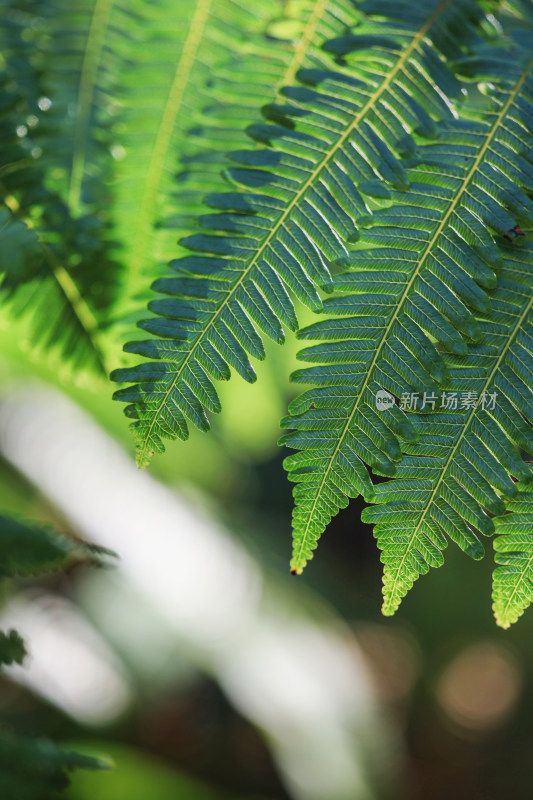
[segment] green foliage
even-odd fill
[[[102,769],[108,766],[100,760],[71,752],[63,752],[50,742],[16,736],[0,728],[0,797],[6,800],[46,800],[57,796],[57,792],[69,785],[68,773],[74,769]],[[75,541],[50,529],[24,523],[0,514],[0,578],[35,575],[64,567],[74,559],[82,559],[97,564],[112,551]],[[15,630],[10,630],[8,634],[0,631],[0,665],[22,664],[26,653],[25,643]]]
[[[15,630],[10,630],[7,634],[0,630],[0,665],[4,664],[9,666],[14,663],[22,664],[26,654],[25,646],[23,640]]]
[[[302,452],[285,460],[290,476],[299,483],[295,496],[293,569],[301,571],[331,517],[347,504],[347,498],[361,494],[371,501],[374,493],[365,462],[379,475],[391,476],[406,463],[402,456],[419,436],[411,418],[395,407],[383,410],[376,407],[376,393],[384,390],[400,398],[405,394],[477,390],[474,378],[467,377],[457,389],[447,364],[454,355],[465,360],[470,348],[473,356],[480,350],[476,342],[486,342],[481,321],[475,319],[494,311],[496,276],[493,268],[502,261],[501,248],[489,230],[505,235],[533,213],[533,205],[524,190],[533,176],[533,163],[523,113],[532,98],[533,79],[519,63],[510,67],[491,97],[491,108],[480,121],[472,119],[442,124],[437,143],[414,148],[408,162],[416,164],[406,171],[411,187],[406,195],[390,190],[390,206],[374,211],[356,248],[348,256],[349,271],[335,277],[335,296],[324,303],[326,311],[335,316],[300,330],[297,336],[324,342],[301,351],[300,359],[317,364],[293,375],[294,381],[316,385],[290,404],[291,416],[281,422],[295,431],[281,440]],[[533,288],[533,276],[527,274],[532,252],[528,248],[518,255],[525,300]],[[440,420],[428,416],[426,426],[436,434]],[[494,345],[503,353],[510,341],[501,336]],[[400,572],[413,576],[402,556]],[[508,164],[512,155],[517,165]]]
[[[101,562],[106,556],[114,555],[111,551],[71,539],[51,529],[18,521],[11,517],[0,515],[0,578],[4,577],[36,575],[63,568],[69,562],[76,560],[85,560],[96,564]]]
[[[2,283],[0,288],[5,291],[11,283],[18,283],[20,275],[42,257],[37,235],[23,222],[15,218],[7,207],[0,208],[0,271],[3,275]]]
[[[89,753],[104,752],[110,756],[115,767],[111,772],[105,773],[92,770],[78,771],[73,777],[71,786],[64,797],[79,800],[118,800],[118,798],[149,798],[153,800],[168,800],[173,797],[182,800],[229,800],[236,795],[205,786],[202,782],[189,776],[166,762],[133,747],[128,747],[109,740],[99,742],[93,739],[74,743],[75,747]]]
[[[108,764],[100,759],[62,750],[46,740],[16,737],[0,730],[0,796],[5,800],[53,800],[58,793],[69,785],[69,773],[76,769],[108,769]]]
[[[166,223],[184,235],[198,228],[198,215],[204,211],[203,201],[206,195],[224,190],[228,187],[220,167],[231,163],[227,157],[228,141],[233,149],[251,144],[246,129],[256,116],[266,99],[280,99],[282,87],[292,84],[300,68],[324,68],[328,58],[320,46],[327,40],[342,32],[353,22],[354,4],[351,0],[300,0],[282,7],[279,3],[262,3],[260,20],[268,37],[251,32],[241,47],[228,56],[229,60],[220,63],[205,86],[195,86],[205,97],[205,106],[197,109],[194,118],[194,125],[183,138],[180,149],[183,172],[178,176],[179,188],[173,194],[173,204],[176,211]],[[175,245],[172,241],[169,257],[175,255]],[[249,77],[243,86],[242,75]]]
[[[123,245],[123,258],[127,268],[119,309],[120,313],[130,312],[133,297],[147,299],[150,283],[159,273],[160,264],[174,257],[177,230],[182,236],[196,227],[195,214],[199,213],[204,194],[221,189],[220,169],[228,141],[245,141],[244,127],[258,110],[264,95],[281,75],[290,56],[286,43],[265,37],[264,32],[272,19],[283,12],[281,0],[267,0],[253,10],[240,0],[190,0],[177,4],[171,0],[156,4],[140,3],[141,25],[137,26],[136,37],[144,46],[128,53],[127,62],[134,61],[136,69],[125,74],[120,99],[124,111],[119,144],[117,171],[117,231]],[[253,81],[244,94],[236,78],[238,74],[254,75]],[[175,172],[179,172],[177,191]],[[138,318],[138,301],[134,310]]]
[[[256,376],[248,356],[264,359],[264,346],[257,328],[276,342],[284,342],[283,324],[295,331],[298,325],[287,287],[314,312],[323,310],[317,286],[330,292],[333,288],[328,263],[346,251],[344,242],[358,237],[356,219],[370,210],[362,194],[372,194],[376,176],[401,191],[409,188],[404,169],[392,150],[399,138],[405,139],[405,127],[433,135],[430,113],[449,116],[449,105],[442,96],[457,93],[460,86],[426,40],[432,35],[445,56],[458,54],[452,35],[460,25],[467,36],[471,34],[470,20],[481,14],[478,6],[467,1],[453,5],[441,4],[429,15],[426,9],[406,7],[402,26],[369,16],[355,37],[342,37],[327,44],[350,68],[335,73],[305,69],[300,75],[310,86],[284,89],[290,104],[265,109],[275,123],[251,131],[260,140],[277,142],[275,147],[233,152],[231,157],[238,165],[227,170],[228,177],[241,191],[208,196],[207,203],[221,212],[200,219],[207,232],[187,237],[180,243],[195,253],[171,263],[178,277],[158,279],[152,288],[168,297],[151,301],[149,308],[157,315],[138,324],[156,338],[126,344],[127,350],[161,362],[117,371],[112,377],[123,382],[139,381],[135,387],[118,390],[116,398],[128,403],[127,414],[135,419],[139,466],[146,466],[153,454],[164,450],[163,438],[188,437],[187,420],[206,431],[209,425],[205,410],[219,412],[220,406],[213,380],[229,379],[231,366],[246,380],[253,382]],[[292,128],[292,119],[300,120],[297,129]]]
[[[1,269],[6,271],[2,285],[14,317],[24,314],[31,316],[34,344],[54,349],[74,367],[105,373],[104,356],[99,329],[98,309],[108,304],[112,296],[116,266],[101,235],[104,226],[100,214],[82,215],[70,208],[64,194],[61,167],[66,148],[64,135],[67,106],[61,106],[58,97],[64,93],[53,81],[56,59],[61,51],[56,42],[48,44],[37,12],[49,9],[47,4],[4,2],[4,27],[1,38],[0,65],[1,108],[0,135],[3,144],[0,159],[0,197],[4,205],[3,215],[9,212],[14,223],[26,224],[34,230],[31,241],[25,243],[26,250],[31,249],[31,258],[14,257]]]
[[[483,556],[482,537],[497,531],[494,601],[498,624],[510,625],[530,601],[530,550],[523,517],[531,472],[524,457],[532,451],[532,340],[533,248],[526,240],[533,216],[533,100],[531,6],[529,1],[444,0],[425,3],[341,0],[269,0],[252,10],[240,0],[135,1],[126,8],[109,0],[35,2],[2,0],[0,80],[0,229],[2,292],[12,314],[29,313],[34,317],[34,344],[54,348],[75,367],[123,364],[110,377],[126,386],[115,393],[132,422],[140,467],[165,450],[165,440],[188,438],[190,424],[207,431],[210,413],[222,410],[216,384],[236,372],[248,382],[256,381],[252,360],[265,358],[265,337],[282,344],[288,329],[307,343],[292,381],[311,387],[291,401],[281,442],[295,450],[284,462],[295,489],[293,572],[301,572],[330,520],[359,493],[370,504],[362,517],[373,524],[384,567],[384,613],[393,613],[417,577],[442,564],[449,539],[474,558]],[[87,551],[85,547],[3,518],[0,527],[4,574],[26,573]],[[299,302],[321,318],[301,328],[295,311]],[[481,403],[442,403],[472,393]],[[120,358],[112,338],[128,341]],[[143,339],[128,332],[137,319]],[[408,398],[427,398],[417,409]]]
[[[510,476],[529,483],[533,474],[520,456],[519,451],[533,452],[533,434],[529,424],[533,419],[533,407],[529,398],[533,365],[531,350],[533,331],[531,257],[531,246],[526,249],[509,252],[499,275],[498,289],[492,292],[490,312],[479,323],[481,331],[480,344],[473,345],[466,356],[447,355],[446,362],[449,378],[446,387],[447,398],[471,392],[479,402],[464,407],[437,409],[427,414],[413,414],[411,418],[417,437],[416,443],[406,445],[404,456],[392,481],[376,487],[377,506],[364,510],[364,521],[375,523],[375,531],[384,564],[384,613],[391,614],[418,576],[443,563],[442,551],[446,546],[448,537],[473,558],[482,558],[484,551],[478,534],[491,535],[495,530],[491,517],[505,512],[505,501],[516,496],[516,486]]]

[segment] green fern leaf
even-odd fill
[[[228,177],[241,190],[212,197],[207,202],[222,212],[201,219],[207,230],[181,242],[195,254],[172,263],[178,277],[157,280],[152,288],[170,298],[153,300],[148,307],[157,315],[138,324],[155,338],[127,344],[125,350],[160,361],[114,372],[112,379],[138,385],[115,392],[115,398],[128,403],[126,414],[134,419],[138,464],[145,467],[154,453],[164,451],[163,438],[187,438],[187,420],[204,430],[210,426],[205,412],[221,410],[212,379],[229,379],[231,367],[252,383],[256,376],[248,357],[264,358],[264,346],[255,326],[276,341],[284,341],[283,324],[294,330],[298,324],[286,287],[317,313],[323,306],[315,287],[333,288],[327,262],[346,250],[344,242],[357,236],[356,218],[370,209],[361,192],[375,192],[376,174],[400,191],[408,189],[407,175],[394,151],[399,139],[406,141],[405,127],[434,135],[433,117],[450,116],[450,104],[445,95],[458,91],[460,86],[430,43],[431,37],[445,55],[458,54],[456,31],[462,27],[467,37],[481,12],[477,3],[441,3],[429,11],[401,3],[395,13],[405,16],[401,24],[369,16],[356,35],[331,42],[328,47],[349,62],[349,68],[336,73],[305,71],[302,77],[316,88],[285,89],[291,105],[266,109],[276,124],[255,127],[253,133],[262,140],[276,139],[276,148],[236,152],[232,157],[239,165],[227,171]],[[277,124],[281,120],[291,124],[290,117],[296,118],[293,128]]]
[[[517,495],[517,488],[510,476],[525,483],[531,482],[533,473],[520,456],[519,449],[533,454],[533,392],[533,247],[508,249],[497,289],[493,291],[490,317],[478,320],[483,335],[482,344],[473,345],[468,356],[447,356],[450,379],[446,388],[444,403],[451,403],[451,408],[437,408],[429,413],[413,414],[410,418],[418,437],[417,444],[405,446],[405,455],[393,480],[376,487],[376,506],[365,509],[362,519],[376,524],[375,532],[384,565],[384,614],[392,614],[419,575],[444,563],[441,550],[446,547],[448,537],[474,558],[482,558],[484,549],[477,534],[492,535],[495,525],[490,516],[505,512],[505,502]],[[455,409],[452,392],[459,401]]]
[[[60,569],[69,561],[82,559],[89,562],[100,563],[108,556],[114,556],[114,552],[71,539],[51,529],[19,521],[11,517],[0,515],[0,577],[27,576]]]
[[[497,624],[505,629],[517,621],[533,600],[533,487],[529,484],[517,484],[518,493],[506,504],[507,514],[497,517],[494,521],[497,536],[494,541],[495,559],[500,566],[494,570],[493,585],[493,608]]]
[[[44,161],[55,169],[49,178],[51,185],[63,198],[72,216],[77,217],[87,208],[102,206],[102,189],[109,174],[109,151],[112,141],[112,128],[117,111],[112,102],[123,68],[121,56],[132,26],[130,15],[113,0],[82,0],[74,7],[66,0],[53,0],[53,2],[38,2],[34,11],[39,13],[34,22],[39,32],[33,57],[35,66],[43,69],[41,83],[43,95],[49,100],[47,112],[42,121],[41,143]]]
[[[509,61],[494,98],[494,106],[482,121],[469,119],[443,124],[437,143],[414,149],[412,161],[424,162],[408,171],[412,186],[404,201],[399,193],[390,191],[392,206],[374,212],[365,235],[346,260],[352,271],[335,277],[336,296],[325,301],[325,310],[336,317],[315,323],[299,332],[299,338],[323,341],[299,353],[302,360],[316,364],[294,374],[293,381],[316,385],[292,402],[289,415],[281,426],[294,429],[280,441],[300,451],[285,461],[291,479],[299,484],[295,489],[294,544],[291,568],[298,573],[304,568],[329,520],[358,493],[371,502],[374,493],[366,465],[380,475],[393,476],[403,455],[399,440],[413,441],[417,435],[407,417],[395,406],[382,414],[376,407],[377,393],[434,392],[449,379],[444,359],[434,344],[460,356],[466,354],[468,343],[479,340],[482,332],[474,314],[490,311],[489,289],[497,284],[493,268],[502,258],[490,230],[523,239],[516,222],[533,215],[533,206],[524,189],[533,176],[529,134],[522,115],[527,114],[533,90],[530,68]]]

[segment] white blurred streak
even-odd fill
[[[139,590],[134,585],[120,569],[86,570],[76,583],[76,598],[91,620],[95,621],[103,636],[111,642],[140,682],[152,687],[173,689],[195,679],[197,670],[186,657],[182,638],[176,636],[176,629],[151,603],[148,597]]]
[[[139,470],[120,447],[75,406],[60,395],[42,391],[14,395],[3,404],[0,413],[0,446],[5,455],[27,476],[93,541],[116,550],[120,555],[122,568],[164,611],[183,635],[206,648],[216,648],[220,640],[225,640],[253,618],[259,600],[260,580],[253,560],[196,510],[186,505],[147,473]]]
[[[243,645],[226,668],[222,667],[219,678],[234,702],[247,710],[247,714],[272,736],[279,762],[295,797],[317,800],[328,798],[351,800],[374,797],[361,764],[374,748],[382,750],[382,767],[386,772],[387,748],[382,737],[384,732],[376,730],[377,719],[373,708],[368,679],[353,641],[344,629],[338,632],[301,618],[285,618],[275,613],[259,618],[249,642]]]
[[[129,682],[122,665],[104,641],[75,606],[60,598],[42,595],[30,599],[20,595],[1,610],[0,625],[4,630],[15,628],[23,637],[28,653],[22,667],[16,664],[3,668],[3,672],[13,680],[29,688],[87,725],[101,725],[113,720],[126,709],[131,699]]]
[[[122,575],[140,590],[203,666],[212,671],[238,708],[264,730],[295,797],[304,800],[367,800],[375,795],[368,787],[364,750],[378,752],[383,772],[390,757],[386,731],[379,721],[362,657],[347,629],[321,626],[307,618],[303,609],[288,618],[282,604],[270,597],[257,564],[222,528],[144,472],[138,470],[123,450],[77,407],[60,395],[39,389],[11,395],[0,407],[0,447],[6,457],[57,505],[89,539],[119,552]],[[160,651],[153,658],[165,658]]]

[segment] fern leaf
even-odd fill
[[[23,640],[15,630],[10,630],[8,634],[0,631],[0,666],[3,664],[9,666],[14,663],[22,664],[26,655],[26,651]]]
[[[405,19],[401,24],[369,16],[354,36],[333,41],[327,47],[343,55],[350,68],[336,73],[308,71],[302,76],[316,88],[286,89],[291,105],[266,110],[277,121],[295,117],[295,129],[276,124],[256,127],[252,133],[264,140],[276,138],[276,147],[233,153],[237,166],[227,171],[229,179],[242,190],[211,197],[207,202],[221,212],[201,219],[207,230],[181,242],[194,253],[172,264],[178,276],[158,280],[152,288],[170,297],[152,301],[148,307],[157,315],[138,324],[155,338],[125,345],[127,351],[161,361],[114,372],[113,379],[138,385],[117,391],[115,398],[128,403],[126,414],[134,419],[138,464],[145,467],[154,453],[164,451],[163,438],[187,438],[189,420],[204,431],[210,426],[205,412],[221,409],[212,379],[229,379],[231,366],[248,382],[256,379],[249,357],[264,358],[264,347],[257,328],[278,342],[284,341],[283,324],[294,330],[298,324],[286,287],[317,313],[323,306],[315,287],[333,288],[327,262],[346,252],[345,241],[357,236],[356,217],[369,212],[363,191],[374,191],[376,174],[400,190],[408,189],[406,173],[394,151],[399,138],[405,139],[405,128],[434,133],[431,117],[451,114],[447,97],[460,87],[430,44],[430,37],[445,54],[458,51],[453,33],[461,23],[467,33],[481,13],[478,4],[443,2],[429,11],[400,3]]]
[[[518,494],[512,477],[528,484],[533,474],[518,452],[533,453],[533,391],[533,246],[508,249],[497,289],[493,292],[490,316],[479,320],[483,343],[472,346],[468,356],[447,356],[450,379],[437,404],[450,403],[450,407],[410,416],[419,441],[404,448],[406,453],[393,480],[376,487],[376,506],[364,510],[363,520],[376,523],[375,532],[384,565],[384,614],[392,614],[419,575],[443,563],[442,551],[446,546],[448,537],[474,558],[481,558],[485,550],[477,534],[492,535],[495,526],[491,516],[503,514],[507,501]],[[452,392],[459,401],[456,408]]]
[[[348,498],[362,494],[371,502],[374,493],[366,465],[380,475],[393,475],[402,456],[399,440],[412,441],[416,434],[407,418],[396,406],[383,414],[376,406],[376,393],[434,392],[447,381],[447,368],[435,344],[460,356],[467,352],[467,343],[479,340],[481,333],[475,313],[487,313],[491,304],[486,290],[497,284],[493,268],[501,257],[490,230],[506,235],[516,229],[517,221],[533,214],[533,206],[523,188],[533,175],[529,135],[522,118],[533,92],[530,65],[523,69],[516,63],[500,83],[493,110],[483,121],[467,120],[443,124],[439,141],[418,149],[416,157],[424,162],[410,171],[411,188],[404,201],[391,191],[392,206],[373,213],[366,233],[347,260],[352,271],[335,277],[336,296],[325,301],[325,311],[338,316],[314,324],[298,333],[299,338],[324,341],[299,353],[302,360],[316,364],[294,374],[293,381],[316,385],[295,400],[281,426],[295,430],[281,439],[283,443],[301,451],[285,461],[291,479],[299,483],[295,490],[293,571],[301,572],[331,517],[348,504]]]
[[[494,570],[493,583],[493,608],[497,624],[505,629],[517,621],[533,600],[533,537],[532,533],[533,509],[533,487],[529,484],[517,484],[517,493],[506,505],[507,513],[494,519],[496,535],[494,546],[496,563],[500,565]]]
[[[0,577],[11,577],[15,575],[26,576],[60,569],[69,561],[80,559],[99,564],[106,556],[115,555],[110,551],[74,540],[50,529],[22,522],[10,517],[0,515]]]

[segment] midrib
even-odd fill
[[[310,175],[289,203],[273,228],[269,233],[233,288],[221,304],[220,308],[206,326],[177,372],[155,413],[147,433],[139,459],[141,464],[146,457],[146,450],[159,415],[168,398],[196,350],[235,294],[239,287],[262,256],[267,247],[278,232],[291,212],[321,171],[345,143],[353,131],[372,107],[386,91],[398,73],[409,59],[435,20],[452,0],[442,0],[415,37],[381,85],[369,98],[363,107],[354,117],[351,123],[335,145],[326,153]]]
[[[343,443],[346,434],[363,398],[364,393],[372,377],[375,366],[381,354],[382,349],[387,342],[387,338],[392,326],[403,309],[403,305],[415,281],[425,264],[426,259],[432,250],[438,238],[446,226],[451,215],[455,211],[487,151],[490,147],[502,121],[522,86],[531,67],[531,61],[522,74],[519,80],[495,119],[490,129],[490,134],[464,178],[462,188],[456,196],[421,256],[419,262],[406,286],[397,306],[381,337],[380,343],[373,358],[360,391],[337,444],[330,459],[314,501],[302,538],[302,544],[299,550],[298,557],[293,558],[297,564],[307,542],[306,540],[317,504],[338,452]]]
[[[176,69],[153,148],[147,173],[138,218],[136,234],[133,242],[130,269],[131,281],[134,281],[143,264],[152,228],[155,206],[162,173],[169,148],[177,117],[181,108],[198,49],[202,39],[213,0],[198,0],[197,4]]]
[[[49,248],[45,246],[46,259],[53,276],[71,307],[94,351],[98,364],[104,375],[108,374],[103,354],[98,342],[100,335],[97,321],[85,299],[81,295],[80,291],[68,272],[55,258]]]
[[[97,75],[105,36],[113,0],[96,0],[83,59],[78,94],[77,115],[73,146],[72,164],[68,194],[68,205],[72,214],[76,216],[79,211],[87,148],[87,140]]]
[[[312,39],[316,31],[316,28],[323,16],[330,0],[316,0],[313,10],[311,14],[289,64],[283,75],[278,81],[276,89],[276,96],[279,97],[280,90],[284,87],[292,85],[298,70],[303,62]]]
[[[45,256],[45,263],[52,277],[65,297],[88,340],[102,373],[107,374],[103,353],[100,349],[98,343],[99,333],[97,321],[80,291],[68,272],[56,258],[54,254],[46,242],[39,240]],[[29,229],[34,229],[32,221],[19,213],[20,207],[17,199],[6,193],[5,188],[0,182],[0,193],[4,202],[15,218],[22,219]],[[9,217],[0,230],[4,229],[10,222]]]

